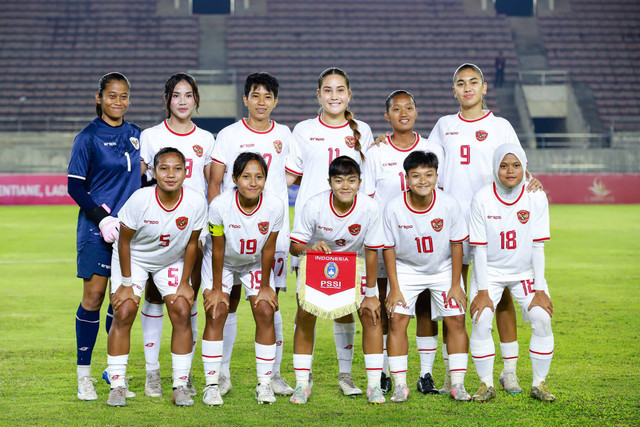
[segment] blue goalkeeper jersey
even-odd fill
[[[68,177],[83,180],[85,189],[98,207],[106,204],[111,211],[110,215],[115,217],[128,198],[141,186],[140,156],[139,149],[140,127],[126,122],[117,127],[110,126],[100,118],[96,118],[77,135],[74,141],[68,171]],[[98,243],[103,242],[98,226],[86,216],[85,210],[81,208],[78,215],[77,236],[77,249],[81,250],[86,243]]]

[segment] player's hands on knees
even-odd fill
[[[492,312],[495,312],[495,308],[487,290],[480,290],[471,303],[469,311],[472,318],[477,323],[479,317],[486,307],[490,308]],[[477,315],[474,314],[477,312]]]
[[[544,291],[538,290],[535,293],[531,303],[527,311],[529,311],[535,306],[539,306],[542,308],[552,317],[553,313],[553,306],[550,298]]]
[[[187,302],[192,309],[194,302],[194,292],[192,286],[187,282],[181,282],[172,298],[169,300],[172,305],[179,297],[183,297]]]
[[[388,131],[384,134],[379,134],[375,141],[370,144],[370,148],[372,146],[378,146],[382,143],[386,144],[386,138],[392,133]]]
[[[310,249],[312,251],[322,251],[327,254],[331,254],[331,250],[328,245],[324,241],[320,241],[311,246]]]
[[[455,301],[459,308],[460,313],[464,313],[467,306],[467,297],[460,285],[454,285],[449,291],[447,297],[448,301],[452,299]]]
[[[526,188],[527,192],[535,192],[543,189],[542,183],[536,178],[532,176],[531,176],[528,184]]]
[[[275,313],[278,305],[278,298],[276,292],[269,286],[261,286],[256,297],[254,301],[254,308],[256,308],[261,300],[267,302],[273,309]]]
[[[203,300],[205,312],[211,311],[211,315],[214,320],[217,314],[217,309],[220,303],[226,304],[227,309],[229,309],[229,295],[224,292],[220,289],[206,289],[203,293]]]
[[[378,298],[374,296],[370,297],[365,297],[362,302],[359,310],[359,314],[364,317],[364,310],[369,310],[374,326],[377,325],[380,320],[380,302]]]
[[[390,318],[392,318],[396,308],[400,303],[404,307],[406,307],[406,302],[403,295],[399,289],[391,289],[388,294],[386,298],[385,303],[386,310]]]
[[[132,287],[128,286],[120,286],[111,296],[111,303],[114,311],[118,310],[126,300],[131,299],[135,303],[138,308],[139,305],[140,297],[136,296],[133,291]]]

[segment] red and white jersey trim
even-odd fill
[[[488,110],[485,115],[477,119],[469,120],[462,117],[461,112],[458,113],[458,118],[463,121],[469,123],[471,123],[479,121],[487,117],[491,114],[491,110]]]
[[[257,134],[266,134],[272,131],[275,127],[275,122],[272,120],[270,121],[271,125],[269,129],[265,131],[258,131],[250,127],[244,118],[241,119],[241,120],[244,126],[250,131]]]
[[[173,134],[177,136],[187,136],[192,134],[196,131],[197,127],[196,125],[192,123],[193,125],[193,127],[189,132],[185,133],[179,133],[174,131],[170,128],[168,124],[168,120],[165,120],[164,123],[165,126],[168,131]]]
[[[262,204],[263,198],[263,196],[264,195],[260,194],[258,203],[256,207],[251,213],[247,213],[241,206],[239,200],[239,193],[236,189],[235,198],[235,200],[237,207],[240,212],[246,216],[253,216],[260,208]]]
[[[178,201],[175,206],[171,209],[167,209],[162,203],[159,198],[158,194],[158,190],[156,186],[155,191],[155,197],[158,204],[165,212],[172,212],[176,210],[179,206],[183,199],[183,193],[184,189],[182,188],[181,187],[180,193],[180,197]]]

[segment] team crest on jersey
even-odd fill
[[[526,224],[528,221],[530,217],[530,215],[529,211],[523,210],[519,211],[517,213],[518,220],[523,224]]]
[[[258,224],[258,228],[260,233],[264,235],[265,234],[268,232],[269,227],[269,223],[270,222],[266,221]]]
[[[482,130],[478,130],[477,132],[476,130],[476,139],[479,141],[483,141],[487,138],[488,134],[486,131]]]
[[[139,140],[138,139],[134,137],[130,137],[129,139],[132,144],[136,150],[138,150],[140,146]]]
[[[195,153],[198,157],[202,157],[203,153],[203,149],[202,147],[198,145],[194,145],[193,148],[193,149]]]
[[[325,265],[324,272],[326,278],[331,279],[335,279],[338,275],[339,268],[335,262],[330,262]]]
[[[345,141],[346,145],[350,148],[354,148],[356,143],[356,141],[355,137],[351,136],[347,136],[346,138],[345,136]]]
[[[361,229],[361,225],[359,224],[353,224],[348,227],[350,233],[355,236],[358,235]]]
[[[180,230],[184,230],[187,226],[188,222],[188,218],[186,217],[180,217],[176,219],[176,225]]]
[[[431,224],[433,228],[436,232],[440,232],[442,230],[443,226],[443,219],[439,218],[438,218],[431,220]]]
[[[280,154],[282,150],[282,142],[279,140],[277,140],[273,142],[274,146],[275,149],[278,154]]]

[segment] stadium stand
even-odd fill
[[[638,131],[640,118],[640,101],[634,89],[640,84],[640,74],[638,67],[640,56],[640,3],[636,0],[610,0],[606,2],[594,0],[570,0],[571,12],[540,16],[538,22],[550,67],[569,70],[572,81],[587,84],[593,92],[596,106],[601,121],[607,128],[611,126],[617,131],[632,130]]]
[[[94,110],[93,96],[99,77],[109,71],[122,71],[133,85],[131,103],[127,119],[142,125],[151,125],[163,117],[162,89],[167,76],[176,71],[197,68],[199,40],[198,18],[189,16],[166,17],[156,15],[157,0],[112,0],[105,2],[98,0],[70,0],[62,1],[40,0],[3,0],[0,5],[0,130],[14,131],[19,118],[21,131],[55,130],[56,121],[77,119],[86,123]]]

